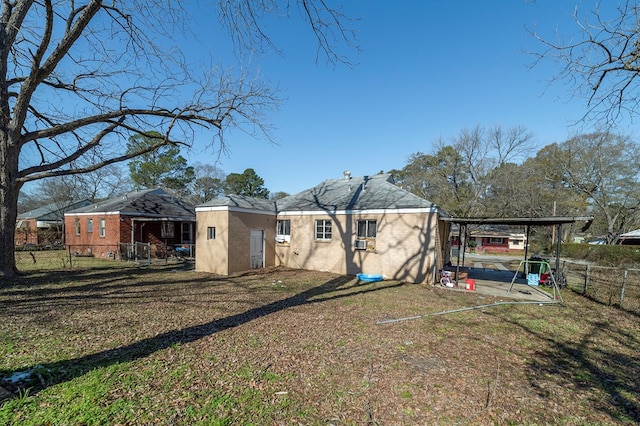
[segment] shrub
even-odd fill
[[[608,245],[576,244],[562,244],[562,256],[574,259],[592,261],[604,266],[611,266],[616,267],[620,266],[631,267],[640,267],[640,246]]]

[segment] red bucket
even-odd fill
[[[473,279],[466,279],[466,290],[474,291],[475,289],[475,280]]]

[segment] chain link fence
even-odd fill
[[[624,310],[640,314],[640,269],[626,269],[600,266],[569,261],[562,261],[562,268],[569,288],[605,305],[616,306]]]
[[[25,246],[16,248],[16,266],[21,272],[49,270],[86,269],[103,267],[116,262],[123,262],[134,265],[150,264],[152,259],[151,254],[151,248],[149,243],[123,243],[110,245],[70,245],[63,248],[53,248],[38,246]]]

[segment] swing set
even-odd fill
[[[467,235],[467,226],[472,225],[499,225],[520,226],[526,229],[524,260],[521,260],[508,289],[506,295],[509,295],[519,275],[527,278],[527,285],[536,290],[547,295],[553,300],[563,303],[560,293],[560,289],[566,287],[566,281],[560,267],[560,257],[562,237],[562,225],[583,221],[585,225],[581,228],[582,232],[586,231],[593,221],[593,217],[572,217],[552,216],[550,217],[526,218],[459,218],[451,217],[442,219],[447,222],[458,225],[458,241],[462,242],[462,236],[464,231],[464,245],[460,245],[457,254],[456,277],[460,270],[460,265],[464,265],[465,250]],[[553,238],[556,247],[555,264],[553,269],[548,260],[534,257],[528,260],[530,230],[532,226],[553,226]],[[552,295],[539,289],[540,284],[554,290]]]

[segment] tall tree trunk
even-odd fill
[[[0,132],[0,277],[11,277],[15,276],[17,272],[15,258],[15,230],[17,215],[17,204],[20,185],[16,181],[18,173],[18,161],[17,150],[14,143],[6,132]]]

